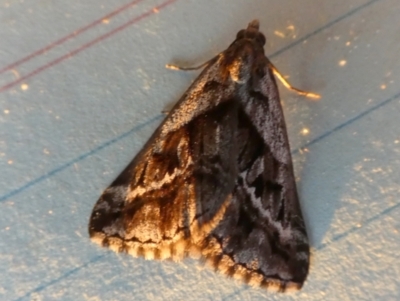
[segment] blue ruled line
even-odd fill
[[[162,118],[164,115],[159,115],[152,118],[145,122],[134,127],[130,130],[108,141],[89,151],[66,163],[33,180],[18,188],[9,192],[6,194],[0,197],[0,203],[6,200],[43,181],[55,175],[76,163],[83,160],[92,155],[105,148],[138,131],[148,125]]]
[[[85,159],[90,156],[107,147],[134,133],[148,125],[164,117],[160,115],[149,119],[149,120],[114,138],[64,164],[35,179],[16,189],[11,191],[0,197],[0,203],[45,180],[55,175],[76,163]],[[308,147],[317,143],[367,115],[393,101],[400,97],[400,92],[352,118],[328,131],[299,148],[294,150],[293,154],[298,153],[300,149]],[[349,17],[376,2],[381,0],[372,0],[352,10],[314,31],[293,43],[288,45],[274,53],[269,57],[274,57],[279,55],[297,45],[328,28]],[[105,255],[101,255],[96,257],[84,264],[65,273],[59,277],[37,287],[28,292],[24,295],[15,300],[21,301],[29,297],[35,293],[40,292],[74,274],[105,257]],[[317,250],[323,249],[335,242],[359,230],[361,228],[353,228],[345,232],[336,236],[328,243],[320,245]],[[367,220],[364,225],[368,224],[378,219],[382,216],[386,215],[399,208],[400,204],[398,204],[382,211],[382,212]],[[240,290],[233,295],[239,294],[244,290]]]
[[[17,194],[31,187],[56,174],[78,162],[114,143],[115,143],[138,130],[160,118],[162,115],[155,117],[144,123],[117,137],[112,139],[92,150],[72,160],[33,180],[18,188],[7,193],[0,197],[0,203]],[[383,0],[372,0],[352,10],[319,28],[285,47],[272,54],[270,57],[274,57],[292,48],[313,36],[347,18],[351,16],[374,3]],[[373,108],[371,110],[367,110],[364,115],[361,114],[350,120],[327,132],[318,138],[303,146],[303,148],[315,143],[320,140],[360,118],[366,114],[371,112]],[[381,104],[383,105],[397,97],[395,96],[385,101]],[[295,149],[294,153],[297,153],[299,149]]]

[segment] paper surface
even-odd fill
[[[0,300],[330,300],[397,300],[400,294],[398,254],[400,247],[400,188],[399,81],[400,75],[398,21],[400,2],[395,0],[353,1],[258,1],[254,0],[201,2],[197,1],[140,0],[131,2],[87,1],[83,3],[23,2],[2,4],[0,34],[0,132]],[[197,260],[186,260],[182,263],[147,261],[111,252],[90,242],[87,232],[87,224],[93,206],[100,195],[137,153],[163,118],[161,111],[176,102],[198,73],[173,71],[164,68],[164,64],[199,65],[228,47],[238,32],[256,17],[260,20],[261,30],[267,38],[266,55],[294,87],[322,94],[322,100],[314,102],[293,93],[280,86],[295,168],[299,193],[313,252],[309,277],[301,291],[294,294],[277,294],[243,285],[205,268]]]

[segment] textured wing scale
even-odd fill
[[[289,151],[289,146],[278,95],[264,95],[265,91],[250,99],[246,99],[243,111],[239,111],[238,141],[244,141],[239,150],[238,163],[238,175],[231,202],[222,221],[210,234],[205,241],[202,248],[211,265],[225,274],[244,281],[251,285],[265,287],[271,290],[283,291],[300,289],[308,273],[309,251],[307,236],[299,205],[296,189],[290,152],[282,151],[282,146]],[[259,112],[261,116],[276,115],[271,120],[271,128],[280,128],[279,133],[275,133],[275,143],[267,144],[266,138],[263,133],[265,126],[257,130],[251,118],[253,110]],[[268,86],[274,86],[275,82],[269,69],[263,80],[269,81]]]
[[[236,167],[235,163],[236,153],[231,149],[237,121],[236,114],[238,104],[229,97],[233,90],[222,86],[225,81],[220,77],[218,61],[207,67],[185,94],[143,149],[122,173],[101,196],[94,208],[89,225],[89,233],[93,240],[116,251],[124,251],[136,256],[144,256],[148,258],[168,258],[181,259],[189,250],[196,251],[198,247],[193,243],[201,240],[221,219],[235,182]],[[215,91],[224,92],[220,97],[215,97]]]
[[[264,36],[258,31],[258,23],[254,20],[246,30],[239,32],[236,40],[227,50],[212,60],[173,109],[142,150],[121,174],[102,195],[94,207],[89,225],[89,232],[92,240],[113,250],[151,259],[180,259],[187,255],[202,257],[216,269],[223,273],[251,284],[281,291],[301,288],[308,272],[309,250],[305,228],[298,201],[288,140],[277,88],[269,62],[263,51]]]

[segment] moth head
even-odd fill
[[[256,19],[249,23],[247,29],[240,30],[237,34],[236,39],[236,41],[239,40],[245,39],[252,40],[256,41],[258,45],[264,46],[266,41],[266,39],[264,35],[259,31],[259,21]]]

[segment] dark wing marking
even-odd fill
[[[265,73],[256,86],[248,87],[251,96],[241,98],[242,109],[239,110],[238,140],[244,143],[239,146],[238,159],[239,173],[233,193],[232,200],[223,219],[202,244],[203,254],[213,267],[225,274],[241,279],[250,284],[280,291],[300,289],[308,273],[309,259],[309,251],[307,235],[298,200],[287,134],[277,88],[272,73],[265,63]]]
[[[221,58],[217,57],[202,73],[177,104],[143,149],[103,194],[95,205],[89,224],[89,233],[93,240],[116,251],[124,251],[136,256],[142,255],[148,258],[170,258],[179,259],[188,252],[196,251],[194,242],[200,241],[215,227],[222,217],[234,185],[237,172],[235,147],[232,143],[237,125],[237,103],[231,96],[233,89],[225,86],[225,78],[221,76],[219,62]]]

